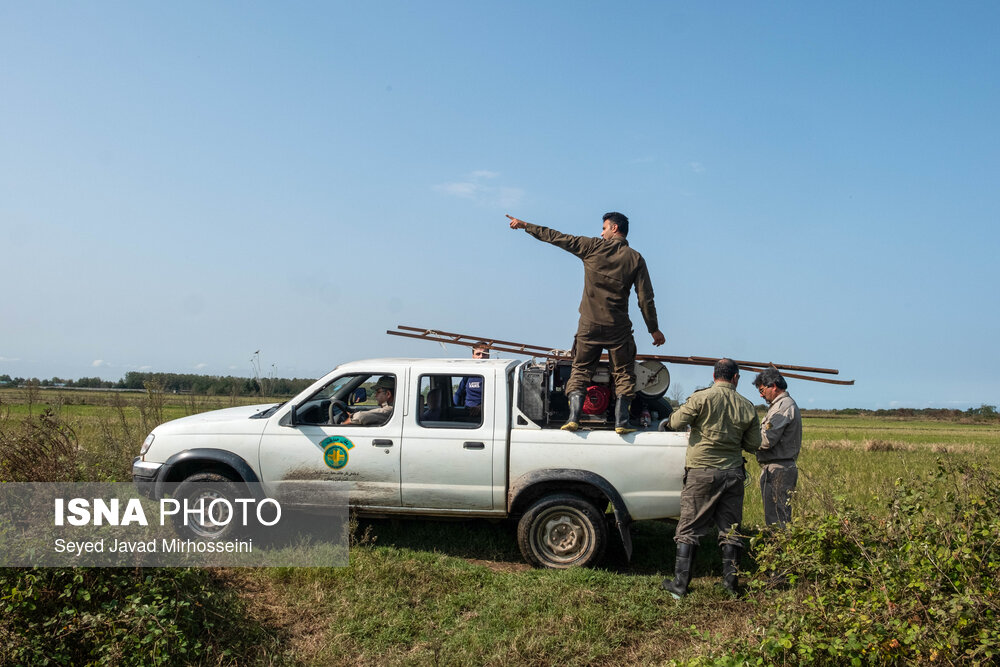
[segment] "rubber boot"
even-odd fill
[[[722,568],[723,578],[722,585],[728,592],[734,595],[738,595],[738,578],[739,548],[734,545],[724,544],[722,547]]]
[[[695,545],[684,543],[678,543],[675,565],[675,575],[673,580],[668,579],[664,579],[660,587],[669,592],[676,599],[680,599],[687,594],[691,575],[691,567],[693,562],[696,549]]]
[[[629,409],[631,401],[631,397],[625,396],[619,396],[616,398],[615,413],[615,431],[619,434],[625,434],[634,432],[638,429],[629,426]]]
[[[568,394],[569,410],[569,415],[566,423],[560,429],[575,432],[580,429],[580,422],[584,400],[584,393],[579,391],[575,391]]]

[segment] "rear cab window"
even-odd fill
[[[486,385],[484,375],[462,375],[426,374],[419,377],[417,400],[417,423],[426,428],[477,429],[483,424],[482,406],[486,398]]]

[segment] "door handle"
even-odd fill
[[[372,443],[373,447],[393,447],[393,441],[386,439],[374,439]]]
[[[465,449],[469,449],[480,450],[485,449],[485,444],[482,442],[466,442],[462,445]]]

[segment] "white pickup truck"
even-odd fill
[[[225,481],[250,483],[270,496],[281,497],[282,484],[327,481],[348,482],[351,509],[362,515],[386,516],[511,518],[518,521],[518,543],[526,560],[536,566],[559,568],[595,565],[603,556],[610,531],[620,534],[626,554],[631,555],[630,522],[678,516],[687,434],[657,430],[658,421],[669,414],[669,405],[661,397],[639,394],[652,417],[651,424],[625,436],[616,434],[602,409],[599,391],[589,399],[582,430],[574,432],[559,430],[568,413],[562,389],[568,374],[568,362],[497,359],[375,359],[342,364],[286,404],[232,408],[194,415],[160,425],[149,434],[133,464],[133,479],[147,494],[162,497],[166,483]],[[362,414],[379,408],[372,390],[392,386],[391,413],[373,423]],[[213,525],[205,525],[200,535],[207,538],[220,538]]]

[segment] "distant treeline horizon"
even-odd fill
[[[0,387],[24,387],[30,385],[43,388],[93,389],[137,391],[161,391],[171,393],[189,393],[203,395],[276,396],[294,396],[316,381],[310,378],[258,378],[153,372],[130,371],[119,381],[111,381],[96,377],[85,377],[74,380],[55,377],[47,379],[12,377],[7,374],[0,374]],[[1000,413],[994,405],[983,404],[966,410],[939,408],[908,408],[904,407],[887,409],[847,408],[818,409],[802,408],[803,414],[821,413],[825,415],[891,417],[939,419],[952,420],[963,418],[986,419],[1000,419]]]
[[[313,383],[316,379],[294,378],[258,378],[153,372],[130,371],[119,381],[105,380],[99,377],[85,377],[74,380],[55,377],[48,379],[12,377],[6,374],[0,375],[0,386],[21,387],[32,385],[43,388],[96,389],[116,390],[149,390],[173,393],[188,393],[208,395],[240,395],[293,396]]]

